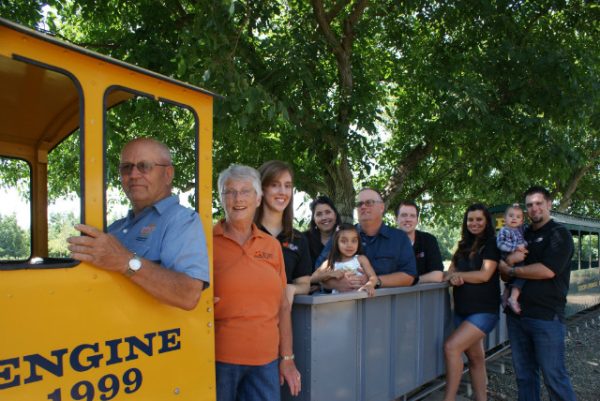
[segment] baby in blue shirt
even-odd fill
[[[503,260],[511,253],[517,250],[525,251],[527,244],[523,235],[525,226],[524,223],[524,214],[523,210],[517,202],[505,210],[505,226],[499,232],[497,238],[497,246],[502,252]],[[515,279],[511,282],[507,283],[505,290],[502,297],[504,307],[508,306],[518,315],[521,311],[518,299],[522,288],[525,283],[525,279]]]

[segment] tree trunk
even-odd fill
[[[328,193],[334,202],[341,216],[342,222],[353,222],[353,216],[355,196],[355,190],[353,184],[353,176],[346,155],[342,154],[337,160],[335,160],[327,166],[327,171],[326,184]]]
[[[337,64],[339,89],[337,103],[337,117],[335,133],[332,139],[332,149],[337,148],[330,163],[325,166],[326,172],[326,185],[330,196],[338,208],[343,222],[352,222],[355,196],[355,190],[353,186],[353,177],[348,160],[346,139],[350,129],[352,114],[352,95],[353,85],[352,62],[352,49],[354,41],[354,29],[357,23],[362,16],[368,4],[368,0],[358,0],[351,5],[351,11],[341,22],[342,34],[338,35],[331,25],[332,20],[339,16],[342,9],[352,2],[348,0],[335,3],[329,12],[326,11],[322,0],[311,0],[312,6],[316,22],[323,37],[335,58]]]

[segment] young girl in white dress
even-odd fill
[[[367,283],[358,289],[358,291],[366,291],[369,297],[374,296],[377,277],[367,257],[361,253],[363,253],[362,245],[358,231],[352,224],[342,223],[333,235],[333,245],[327,260],[314,272],[311,278],[311,282],[315,283],[325,281],[331,278],[341,279],[345,274],[367,275],[368,279]],[[335,289],[332,293],[338,293]]]

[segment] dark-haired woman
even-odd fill
[[[319,267],[315,265],[318,257],[322,252],[324,247],[331,238],[335,230],[341,223],[341,218],[332,200],[326,196],[319,196],[310,204],[311,214],[311,220],[309,224],[309,229],[304,234],[308,241],[311,259],[311,264],[314,270]]]
[[[444,401],[451,401],[455,400],[463,370],[462,352],[466,353],[469,363],[469,371],[476,401],[487,401],[487,379],[483,339],[496,326],[499,316],[500,293],[499,276],[497,269],[500,253],[496,245],[495,233],[490,212],[481,204],[472,204],[464,214],[460,240],[445,279],[453,286],[455,331],[448,337],[444,346],[446,365],[446,388]]]
[[[262,202],[255,215],[255,222],[260,229],[278,239],[282,246],[287,280],[286,294],[291,306],[295,294],[308,294],[310,286],[310,276],[312,272],[312,267],[307,240],[301,233],[293,228],[293,173],[291,167],[286,163],[276,160],[271,160],[260,166],[258,170],[261,175],[261,183],[263,194]]]

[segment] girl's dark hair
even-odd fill
[[[353,231],[357,234],[358,238],[358,243],[357,254],[363,254],[363,250],[362,243],[358,229],[352,224],[348,223],[341,223],[336,230],[333,236],[332,241],[332,247],[327,260],[327,269],[333,270],[335,262],[339,260],[341,253],[339,249],[338,242],[340,236],[343,231]]]
[[[491,215],[487,208],[483,204],[477,203],[469,206],[464,214],[461,232],[461,238],[458,244],[458,247],[451,260],[456,263],[457,259],[461,257],[468,259],[475,255],[484,246],[488,239],[495,236],[495,231]],[[469,212],[478,211],[479,210],[483,212],[486,222],[485,228],[482,234],[477,237],[468,231],[467,224],[467,219]]]
[[[293,181],[294,177],[292,169],[287,163],[277,160],[272,160],[264,163],[258,168],[258,170],[261,176],[261,184],[263,192],[263,200],[257,209],[254,219],[255,223],[261,223],[265,207],[264,196],[265,188],[278,178],[282,173],[287,172],[289,173]],[[293,241],[293,190],[292,193],[289,204],[283,211],[282,224],[283,226],[282,233],[286,241]]]
[[[315,210],[317,205],[322,204],[328,205],[333,211],[335,214],[336,218],[335,227],[339,226],[341,223],[341,218],[339,213],[333,202],[329,197],[325,196],[319,196],[313,200],[310,205],[311,213],[311,219],[309,225],[310,231],[317,229],[314,219],[315,215]]]

